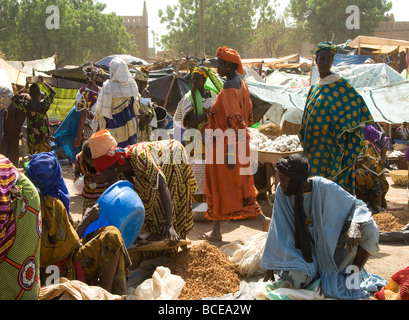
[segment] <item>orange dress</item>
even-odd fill
[[[216,220],[245,219],[254,218],[262,213],[261,209],[256,199],[258,192],[254,184],[253,174],[249,173],[250,165],[250,149],[249,145],[250,137],[247,127],[253,124],[252,104],[247,86],[243,80],[240,89],[224,89],[220,92],[212,106],[208,129],[213,129],[214,137],[207,139],[204,190],[207,200],[208,208],[206,214],[207,220]],[[228,150],[227,144],[230,144],[229,153],[234,145],[236,162],[235,168],[231,172],[223,161]],[[227,136],[228,131],[234,135],[234,140]],[[244,152],[248,160],[243,159]],[[247,169],[245,175],[242,169]]]

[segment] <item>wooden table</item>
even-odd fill
[[[258,151],[258,161],[266,164],[266,187],[258,191],[261,193],[266,193],[272,196],[273,192],[273,184],[274,186],[274,190],[276,189],[279,181],[278,180],[277,172],[275,166],[275,165],[279,159],[284,158],[290,155],[295,154],[302,154],[302,149],[301,151],[291,152],[276,152]],[[271,181],[273,177],[273,182]]]

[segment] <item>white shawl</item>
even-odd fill
[[[98,97],[96,105],[97,114],[112,120],[112,98],[134,97],[136,101],[139,100],[139,94],[138,87],[135,81],[134,81],[126,63],[123,59],[116,57],[110,63],[110,80],[104,82],[103,86]]]

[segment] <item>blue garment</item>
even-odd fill
[[[51,196],[61,200],[65,207],[69,216],[70,195],[62,175],[61,167],[57,158],[52,152],[44,152],[36,154],[30,156],[30,160],[26,169],[26,174],[35,186],[39,189],[42,196],[50,195]]]
[[[74,147],[74,142],[77,136],[79,127],[80,117],[81,112],[76,111],[74,106],[66,117],[60,125],[54,135],[56,141],[56,145],[55,152],[61,147],[64,149],[65,153],[70,159],[74,163],[76,163],[76,155],[82,150],[78,147]]]
[[[355,246],[352,257],[344,247],[346,233],[351,222],[363,223],[361,228],[362,236],[361,247],[372,255],[379,251],[378,241],[378,229],[365,203],[357,199],[333,182],[323,177],[312,177],[313,189],[309,199],[309,203],[305,203],[305,212],[307,217],[311,222],[309,226],[312,241],[313,263],[307,263],[304,259],[300,250],[295,248],[294,203],[294,196],[290,197],[285,196],[279,184],[276,193],[271,223],[262,260],[262,269],[289,272],[301,272],[305,274],[309,281],[306,285],[320,277],[322,288],[326,295],[335,298],[352,300],[369,298],[369,293],[359,289],[348,289],[346,285],[349,274],[345,273],[345,269],[354,259],[357,250]]]

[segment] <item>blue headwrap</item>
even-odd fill
[[[32,182],[40,191],[43,196],[49,195],[61,200],[65,207],[69,216],[69,206],[70,198],[69,193],[62,175],[61,167],[55,155],[50,152],[44,152],[36,154],[30,156],[30,162],[29,162],[25,173]]]

